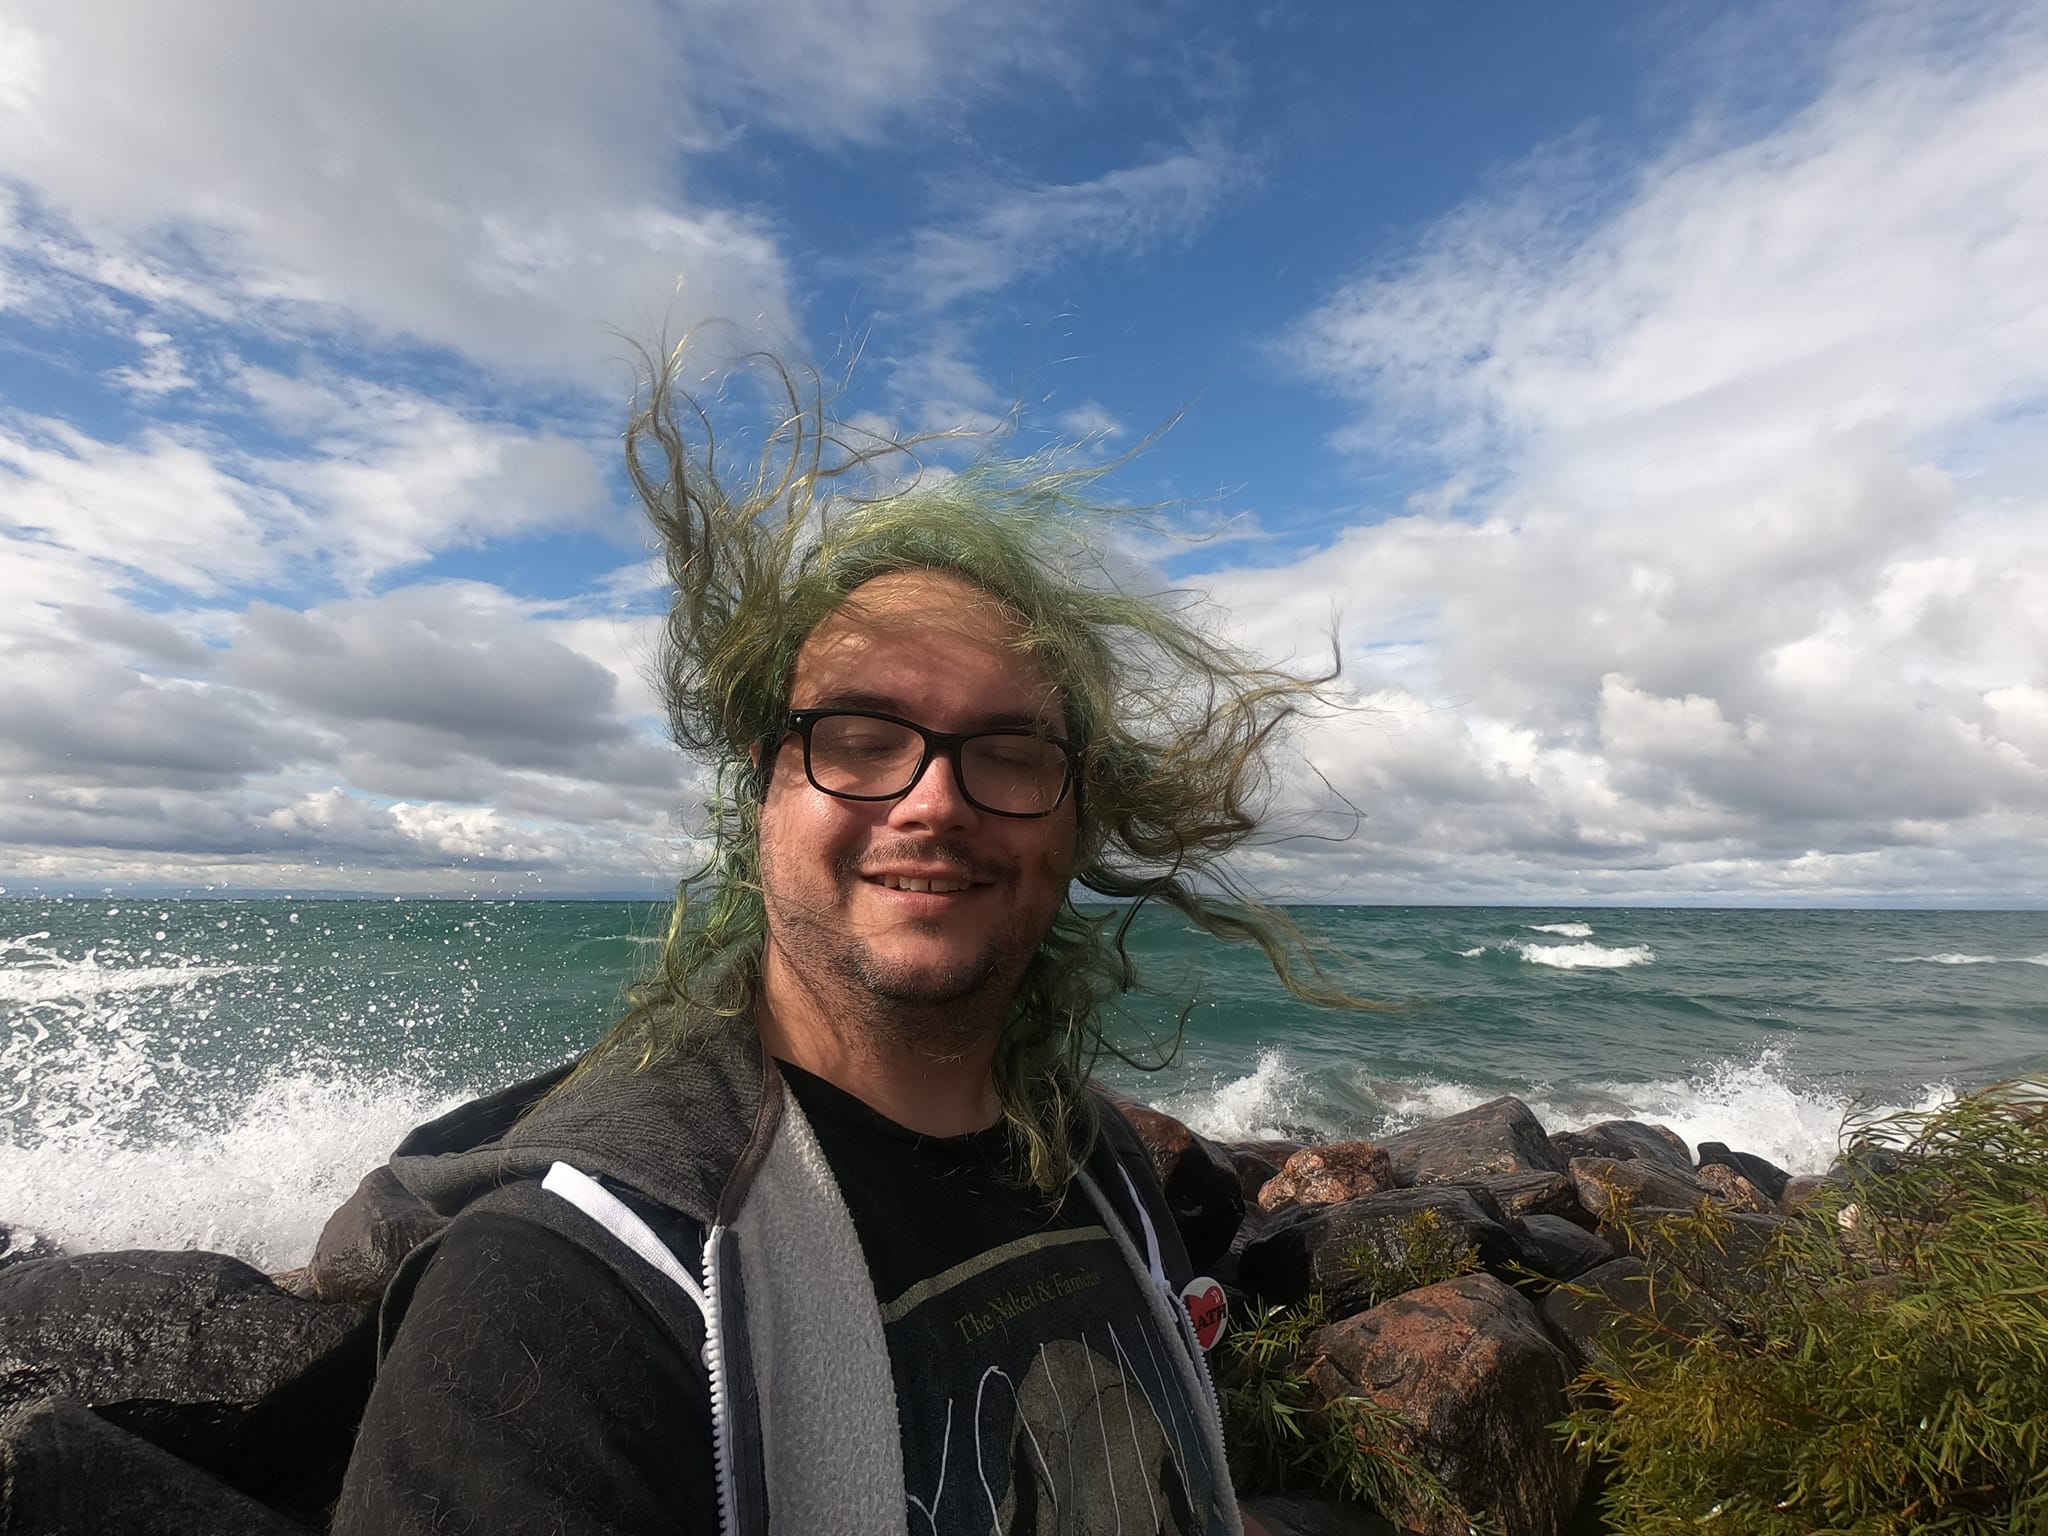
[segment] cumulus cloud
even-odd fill
[[[1525,894],[1913,894],[1985,881],[1980,895],[2018,897],[2048,889],[2048,774],[2036,709],[2048,668],[2048,536],[2029,424],[2048,395],[2048,166],[2029,144],[2048,81],[2048,32],[2038,10],[1993,7],[1964,27],[1916,8],[1884,8],[1841,39],[1811,100],[1765,132],[1706,119],[1594,210],[1551,155],[1323,301],[1288,338],[1289,356],[1359,406],[1340,442],[1432,469],[1447,491],[1358,527],[1307,562],[1219,578],[1217,589],[1260,643],[1303,651],[1318,592],[1340,605],[1367,726],[1319,735],[1311,755],[1371,816],[1353,876],[1304,854],[1350,891],[1389,891],[1426,866],[1443,896],[1505,886]]]

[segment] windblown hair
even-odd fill
[[[673,597],[660,655],[660,686],[675,742],[713,769],[706,863],[682,881],[657,961],[628,992],[629,1010],[592,1055],[631,1049],[650,1066],[711,1019],[749,1014],[756,1000],[767,928],[759,868],[760,743],[770,751],[784,729],[799,648],[815,627],[866,581],[904,569],[950,572],[992,595],[1011,613],[1018,640],[1064,697],[1069,734],[1079,748],[1077,883],[1125,906],[1102,916],[1065,904],[1027,969],[1002,1029],[993,1074],[1007,1120],[1041,1189],[1063,1190],[1095,1132],[1084,1083],[1101,1053],[1153,1067],[1108,1038],[1104,1015],[1139,979],[1124,939],[1142,905],[1162,901],[1211,936],[1259,945],[1281,982],[1302,998],[1335,1006],[1370,1007],[1329,982],[1291,920],[1245,893],[1222,860],[1256,833],[1269,779],[1265,752],[1276,731],[1330,682],[1253,664],[1162,600],[1121,591],[1089,539],[1106,512],[1087,496],[1100,471],[990,458],[957,475],[877,492],[878,466],[920,446],[847,432],[831,421],[821,387],[769,362],[782,399],[747,485],[722,485],[709,414],[675,383],[680,349],[653,373],[625,435],[628,473],[663,544]]]

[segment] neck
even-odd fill
[[[902,1004],[868,994],[851,999],[828,995],[798,977],[771,947],[764,957],[761,996],[755,1012],[756,1027],[768,1053],[834,1084],[898,1125],[925,1135],[953,1137],[987,1129],[1001,1119],[1001,1104],[992,1076],[1002,1010],[970,1002],[933,1005]]]

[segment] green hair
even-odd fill
[[[1305,999],[1338,1006],[1372,1007],[1328,982],[1293,922],[1244,891],[1222,861],[1256,833],[1269,780],[1265,751],[1277,731],[1330,681],[1257,665],[1198,627],[1178,604],[1122,590],[1089,537],[1106,512],[1087,495],[1102,470],[987,458],[963,472],[877,492],[878,467],[921,446],[835,427],[819,385],[771,361],[779,415],[742,490],[729,492],[717,471],[718,447],[707,412],[675,383],[680,349],[652,373],[625,435],[627,471],[662,543],[673,594],[658,661],[661,692],[674,740],[713,771],[705,863],[681,882],[658,958],[628,992],[628,1011],[591,1055],[634,1049],[644,1068],[674,1050],[709,1019],[752,1014],[767,933],[759,864],[759,746],[782,735],[798,652],[812,630],[862,584],[885,573],[926,569],[954,574],[996,598],[1014,619],[1017,641],[1061,692],[1080,757],[1076,883],[1125,906],[1104,916],[1066,903],[1025,971],[998,1040],[993,1077],[1010,1129],[1028,1154],[1033,1181],[1051,1194],[1064,1188],[1095,1133],[1087,1076],[1104,1052],[1142,1068],[1166,1065],[1129,1055],[1105,1034],[1104,1015],[1139,979],[1124,939],[1141,906],[1158,900],[1217,939],[1258,944],[1283,985]]]

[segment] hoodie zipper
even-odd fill
[[[709,1231],[704,1250],[704,1271],[707,1319],[703,1357],[707,1369],[712,1420],[719,1528],[723,1536],[734,1536],[737,1530],[736,1487],[732,1461],[732,1432],[728,1384],[722,1341],[722,1316],[719,1252],[726,1229],[716,1224]]]

